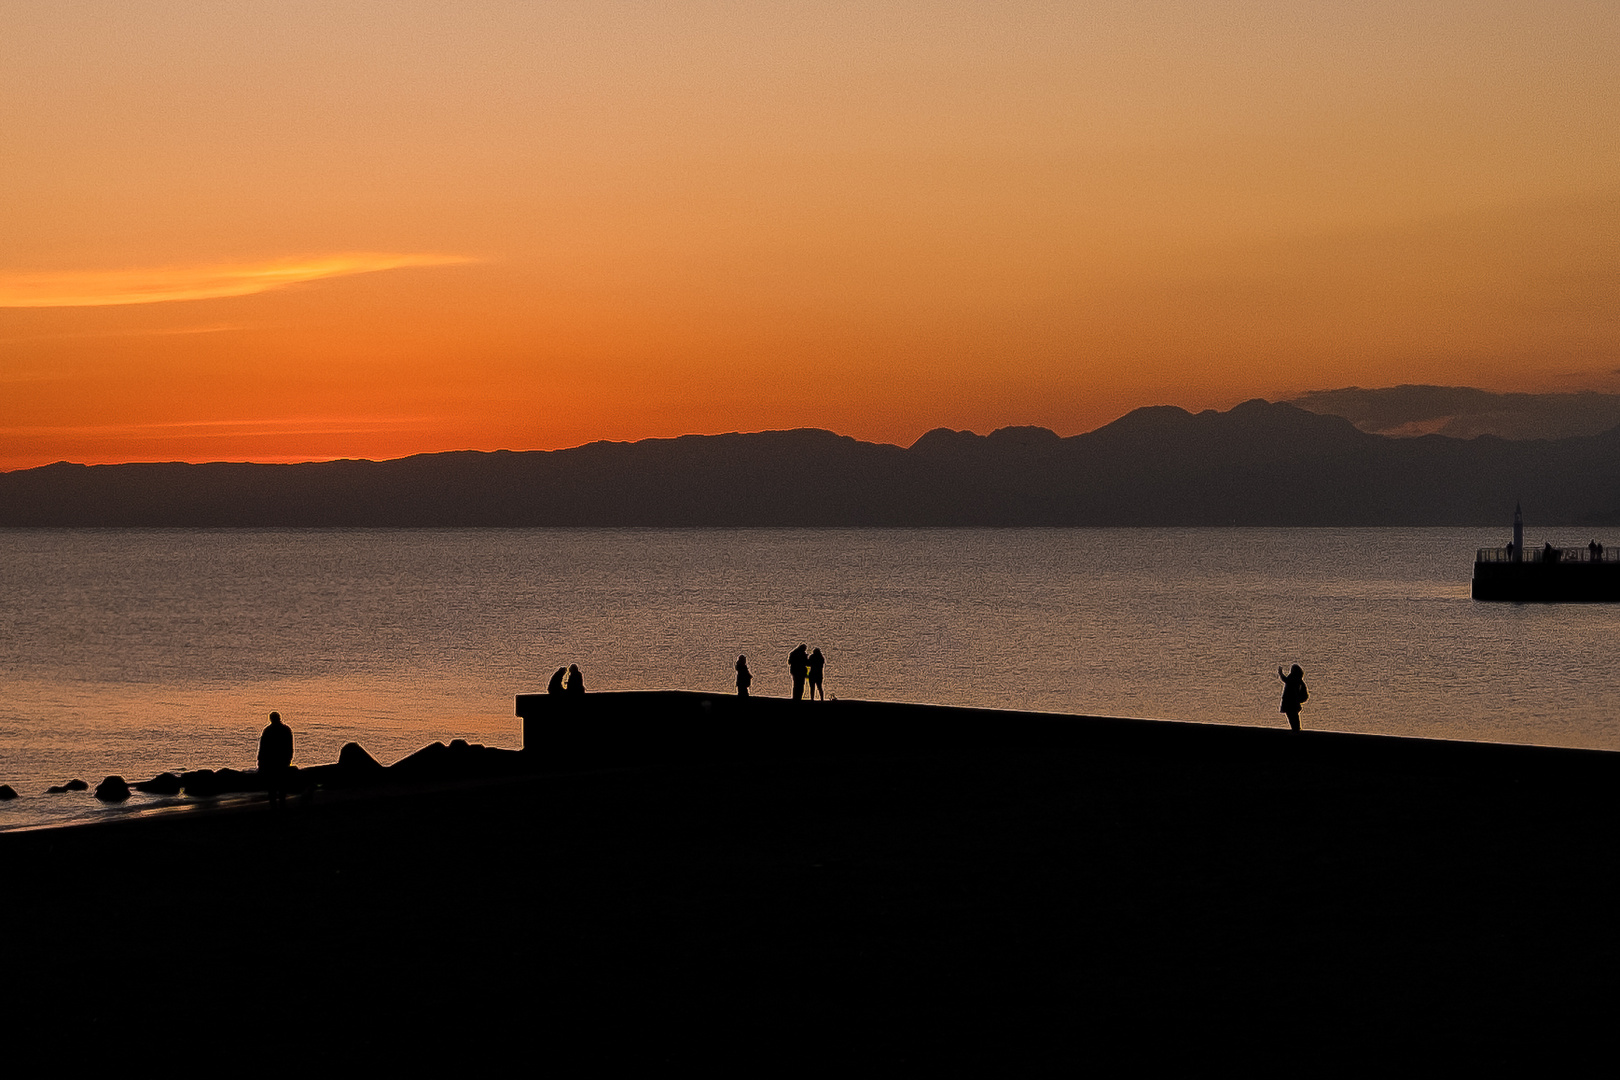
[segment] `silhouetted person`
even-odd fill
[[[1514,561],[1515,546],[1513,542],[1509,541],[1506,548],[1507,561],[1511,562]]]
[[[744,698],[748,697],[752,680],[752,676],[747,665],[745,655],[739,655],[735,665],[737,696]]]
[[[1555,548],[1549,542],[1544,544],[1543,557],[1543,562],[1547,564],[1557,563],[1559,556],[1559,550]]]
[[[825,701],[825,694],[822,685],[825,660],[821,651],[818,646],[811,654],[808,661],[809,696],[811,700],[815,700],[819,691],[821,699]]]
[[[570,665],[568,669],[568,678],[566,690],[567,694],[584,694],[585,688],[583,677],[577,665]]]
[[[788,660],[793,683],[793,700],[802,700],[804,692],[805,684],[809,669],[809,662],[805,647],[803,643],[790,653]]]
[[[1301,731],[1299,715],[1301,705],[1308,699],[1308,691],[1304,682],[1302,668],[1295,663],[1287,675],[1283,674],[1282,667],[1278,667],[1278,676],[1285,682],[1280,711],[1288,716],[1292,731]]]
[[[1600,560],[1602,548],[1594,538],[1589,545],[1590,561],[1595,562]]]
[[[554,673],[549,682],[547,688],[547,693],[555,695],[564,693],[564,681],[567,669],[560,666]]]
[[[293,756],[293,735],[290,728],[284,724],[277,712],[271,712],[270,723],[261,734],[258,755],[258,766],[260,777],[264,780],[272,806],[284,803],[287,774]]]

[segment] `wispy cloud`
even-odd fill
[[[442,418],[430,416],[392,416],[388,417],[343,417],[223,419],[137,423],[73,425],[37,425],[0,427],[0,435],[156,439],[262,438],[301,435],[344,435],[420,429],[440,422]]]
[[[245,324],[220,324],[193,326],[145,328],[141,327],[97,330],[29,334],[0,339],[0,345],[36,341],[107,338],[186,336],[238,331],[251,328]]]
[[[0,307],[25,308],[129,305],[245,296],[309,281],[402,268],[463,264],[475,261],[465,256],[431,254],[344,253],[237,264],[40,273],[0,272]]]

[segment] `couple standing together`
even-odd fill
[[[825,700],[825,695],[822,683],[825,660],[819,647],[807,656],[805,644],[801,644],[789,656],[789,666],[793,681],[793,700],[803,700],[805,687],[808,680],[811,700],[815,700],[817,693]]]

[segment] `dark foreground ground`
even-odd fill
[[[1363,1060],[1400,1065],[1413,1050],[1453,1063],[1525,1048],[1552,1064],[1609,1043],[1617,1007],[1616,802],[1615,770],[1414,765],[1341,760],[1309,732],[1254,755],[1240,738],[1172,750],[1084,744],[604,770],[426,791],[318,796],[313,803],[4,836],[6,1018],[12,1037],[58,1045],[64,1063],[100,1044],[186,1072],[213,1073],[268,1054],[299,1070],[317,1058],[454,1060],[499,1064],[498,1047],[519,1047],[532,1065],[636,1063],[781,1071],[785,1066],[1142,1065],[1170,1055],[1219,1064],[1267,1061],[1312,1072]]]

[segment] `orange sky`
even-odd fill
[[[1620,389],[1620,8],[1603,2],[1342,3],[692,2],[82,2],[11,0],[0,22],[0,470],[66,460],[297,460],[470,448],[555,448],[597,439],[810,426],[906,445],[929,428],[1041,424],[1071,435],[1146,403],[1214,407],[1319,388],[1429,382],[1523,390]]]

